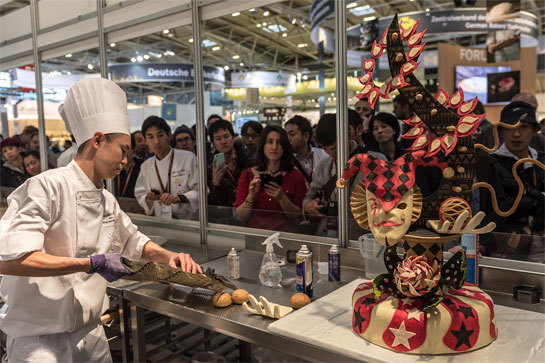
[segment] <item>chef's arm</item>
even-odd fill
[[[165,249],[150,240],[144,246],[141,258],[145,260],[169,264],[168,265],[173,268],[181,268],[183,271],[195,273],[202,273],[202,268],[193,260],[189,254],[173,252]]]
[[[78,258],[54,256],[40,251],[35,251],[29,253],[22,257],[17,259],[5,261],[0,261],[0,274],[20,276],[39,277],[56,276],[65,275],[78,272],[89,272],[91,268],[91,263],[89,258]]]

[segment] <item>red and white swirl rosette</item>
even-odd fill
[[[394,280],[399,291],[406,296],[411,297],[418,297],[426,294],[436,287],[440,279],[440,267],[436,260],[429,259],[423,256],[417,256],[416,255],[405,258],[394,273]]]

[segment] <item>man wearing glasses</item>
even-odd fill
[[[248,156],[254,157],[256,153],[259,142],[259,138],[263,129],[263,127],[259,122],[255,121],[248,121],[243,125],[241,129],[242,139],[248,151]]]
[[[178,149],[183,150],[189,151],[196,154],[196,139],[191,129],[184,125],[177,127],[174,133],[174,148]]]

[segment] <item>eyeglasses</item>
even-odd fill
[[[188,137],[178,138],[176,139],[176,143],[188,143],[191,139],[191,137],[187,136]]]
[[[251,139],[256,139],[260,137],[260,135],[256,133],[247,133],[242,135],[244,138]]]

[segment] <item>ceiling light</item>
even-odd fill
[[[217,51],[221,49],[221,47],[217,46],[216,46],[212,48],[212,51]]]
[[[146,60],[147,60],[151,57],[147,54],[142,57]]]
[[[110,42],[110,47],[115,47],[116,45],[115,41],[114,43],[113,41],[111,44]]]
[[[297,21],[296,17],[295,19],[294,17],[291,22],[294,26],[295,25]]]
[[[193,38],[190,38],[188,41],[189,43],[193,43]]]
[[[307,75],[303,75],[303,78],[302,76],[303,80],[307,80],[308,78],[308,76]]]
[[[67,58],[71,58],[72,56],[72,54],[70,53],[68,54],[66,54],[65,57]]]
[[[161,55],[160,53],[156,55],[157,58],[161,58],[162,57],[162,53]]]
[[[349,3],[346,7],[348,9],[353,8],[358,6],[359,5],[355,2],[351,2],[353,3]]]
[[[250,10],[249,8],[249,12],[255,12],[256,9],[255,8],[251,8]]]
[[[288,34],[287,33],[283,33],[282,36],[283,38],[284,36],[284,38],[288,36]]]
[[[263,15],[264,16],[269,16],[270,14],[270,13],[268,10],[264,12]]]
[[[263,21],[262,26],[267,26],[267,24],[268,23],[264,22]]]
[[[170,33],[169,35],[168,33],[168,37],[172,37],[170,38],[174,37],[174,34]]]
[[[91,64],[88,64],[87,67],[90,71],[91,70],[95,67]]]
[[[244,63],[242,61],[239,65],[240,67],[244,67]]]
[[[301,78],[302,75],[301,72],[297,72],[296,76],[299,78]]]
[[[170,31],[168,29],[164,29],[166,30],[163,30],[163,34],[168,34]]]
[[[134,62],[132,63],[136,62],[136,58],[132,57],[131,60],[131,62]]]
[[[240,58],[240,56],[239,55],[235,55],[231,58],[235,59],[235,60]]]
[[[143,61],[143,57],[141,56],[137,56],[136,58],[138,62],[139,62]]]
[[[229,70],[229,66],[227,65],[225,66],[224,67],[225,72],[226,71]]]
[[[67,74],[70,75],[73,73],[71,71],[67,71]]]
[[[366,17],[362,20],[366,22],[371,21],[376,19],[376,17],[374,16],[369,16],[371,17]]]
[[[429,12],[431,10],[428,8],[426,8],[426,12]]]
[[[257,25],[258,29],[259,28],[262,26],[259,22]]]
[[[240,12],[235,12],[231,14],[233,17],[239,16],[240,14]]]
[[[301,48],[307,47],[307,43],[301,43],[297,45],[300,49]]]

